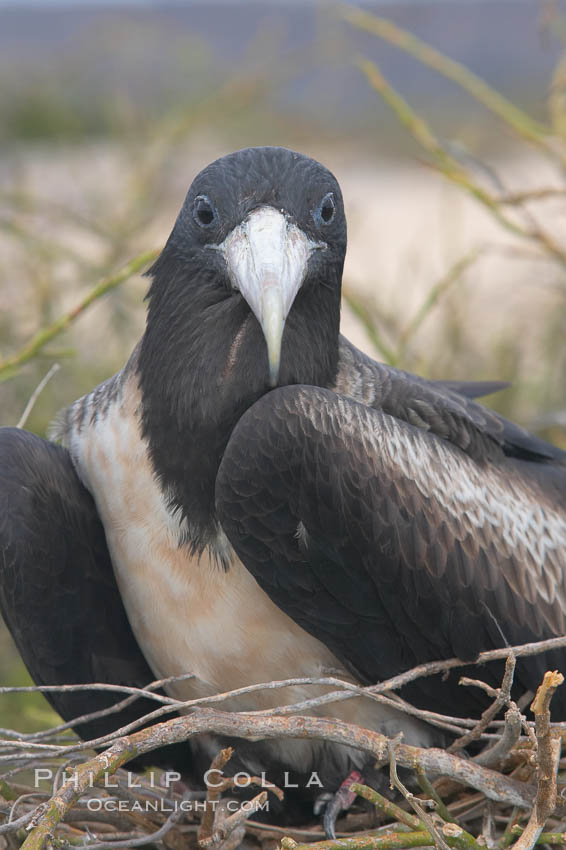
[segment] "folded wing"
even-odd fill
[[[144,688],[154,677],[132,633],[115,579],[103,529],[93,499],[78,479],[68,451],[23,430],[4,428],[0,430],[0,609],[32,678],[39,685],[104,683]],[[96,691],[46,693],[46,697],[65,721],[105,708],[122,700],[126,695]],[[76,726],[76,730],[85,740],[107,734],[139,718],[157,706],[154,702],[142,698],[118,713]],[[178,747],[147,758],[147,763],[171,765],[188,762],[188,748]]]
[[[244,415],[232,435],[217,478],[217,505],[222,525],[241,559],[274,601],[306,629],[323,641],[366,682],[376,682],[425,661],[455,656],[471,660],[482,650],[565,634],[566,630],[566,468],[552,458],[552,448],[520,431],[521,445],[513,457],[513,442],[506,438],[506,423],[487,410],[482,430],[482,409],[444,389],[430,388],[436,404],[429,408],[429,424],[400,418],[410,402],[397,404],[398,416],[377,408],[376,399],[361,403],[331,390],[302,386],[277,389],[260,400]],[[419,703],[468,710],[470,696],[452,681],[416,685],[409,693]],[[544,664],[564,660],[560,656],[522,663],[518,676],[523,689],[535,687]],[[451,434],[469,434],[468,451]],[[448,410],[442,435],[443,393]],[[451,418],[455,405],[461,412],[458,422]]]

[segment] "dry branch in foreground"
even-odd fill
[[[93,850],[159,844],[171,850],[234,850],[246,836],[246,846],[272,850],[274,840],[284,849],[359,850],[436,846],[440,850],[483,847],[492,834],[500,834],[496,850],[505,850],[515,841],[516,850],[529,850],[537,843],[566,844],[559,816],[564,815],[558,779],[562,725],[550,722],[550,701],[563,676],[548,672],[532,705],[534,723],[528,720],[511,699],[510,690],[515,657],[546,650],[549,642],[508,649],[505,678],[498,690],[475,680],[495,701],[478,722],[470,718],[448,718],[458,735],[458,754],[442,749],[413,747],[370,730],[328,718],[289,713],[356,696],[392,698],[392,688],[422,676],[464,664],[455,658],[422,666],[369,689],[332,679],[301,680],[305,683],[329,685],[338,688],[330,694],[263,712],[241,713],[222,711],[213,706],[246,689],[183,703],[154,693],[156,683],[134,693],[126,689],[126,702],[148,695],[158,707],[139,723],[182,709],[191,712],[141,729],[120,729],[112,736],[78,744],[62,736],[68,724],[16,739],[17,733],[6,729],[0,744],[0,762],[9,768],[0,779],[0,846],[5,834],[10,850],[22,841],[25,850],[42,850],[46,847],[87,846]],[[200,802],[201,818],[178,807],[186,799],[176,791],[151,787],[142,779],[135,793],[124,786],[122,769],[131,759],[168,744],[212,734],[233,739],[316,738],[346,745],[368,753],[377,762],[390,764],[392,781],[406,800],[389,800],[367,786],[355,785],[353,790],[375,806],[375,818],[387,824],[367,834],[370,814],[348,814],[340,838],[326,842],[320,828],[283,829],[249,820],[251,814],[265,803],[266,792],[259,787],[257,795],[234,812],[222,807],[233,793],[234,783],[228,776]],[[84,750],[95,745],[109,748],[68,769],[70,775],[60,786],[57,778],[51,792],[42,792],[17,781],[31,766],[53,764],[61,777],[63,766],[81,757]],[[140,803],[155,799],[167,804],[164,810],[93,812],[88,807],[88,794]],[[424,795],[413,795],[397,777],[397,766],[415,771]],[[470,742],[485,748],[471,759],[460,749]],[[212,765],[221,770],[233,753],[228,749],[218,755]],[[289,684],[287,680],[249,687],[277,689]],[[118,779],[116,789],[99,787],[112,774]],[[556,639],[551,646],[565,645],[566,639]],[[497,712],[505,710],[505,720],[497,719]],[[484,838],[484,821],[491,825]],[[414,813],[404,810],[408,802]]]

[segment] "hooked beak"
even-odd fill
[[[240,291],[259,322],[267,344],[270,386],[276,387],[279,375],[282,339],[286,318],[306,275],[309,257],[314,250],[326,247],[325,243],[316,243],[309,239],[304,232],[273,207],[264,206],[255,210],[229,234],[218,248],[225,258],[233,287]]]

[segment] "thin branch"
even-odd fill
[[[281,842],[282,850],[402,850],[406,848],[432,846],[433,842],[429,833],[424,831],[408,832],[396,832],[392,831],[384,835],[357,835],[336,840],[328,840],[304,844],[298,843],[290,838],[284,838]],[[470,846],[461,840],[459,831],[464,831],[455,824],[445,824],[442,829],[443,835],[450,847],[455,847],[463,850]],[[537,842],[538,845],[547,844],[566,845],[566,833],[542,833]],[[520,833],[522,828],[514,828],[514,834]],[[479,843],[475,841],[475,847],[480,847]]]
[[[478,666],[497,660],[506,660],[511,654],[516,658],[537,655],[556,649],[566,648],[566,635],[555,638],[481,652],[474,661],[453,658],[423,663],[378,684],[364,687],[333,677],[299,677],[260,683],[193,700],[182,701],[152,693],[151,689],[175,681],[192,678],[195,674],[189,673],[153,682],[144,689],[98,683],[94,684],[0,687],[0,694],[43,692],[63,692],[77,690],[106,690],[133,694],[166,703],[173,708],[183,709],[217,703],[235,697],[267,689],[278,689],[296,685],[328,685],[343,688],[347,693],[338,692],[322,695],[322,701],[304,701],[283,708],[296,710],[360,696],[369,696],[399,689],[417,679],[439,674],[460,667]],[[264,716],[281,712],[283,707],[258,712]],[[459,720],[464,726],[474,722],[467,719],[450,718],[455,722]],[[495,699],[498,689],[490,689]],[[34,738],[44,733],[33,733]],[[431,712],[433,716],[443,717]]]
[[[534,220],[532,216],[528,216],[529,226],[518,223],[504,212],[498,199],[475,182],[464,166],[449,153],[436,137],[431,127],[387,81],[376,63],[364,57],[357,59],[357,64],[371,86],[383,99],[392,110],[401,124],[408,130],[417,142],[433,159],[433,165],[448,179],[473,197],[484,206],[498,223],[510,232],[522,239],[537,243],[562,266],[566,266],[566,253],[550,234],[542,229]],[[527,214],[527,210],[522,208],[522,213]]]
[[[486,250],[483,246],[474,249],[454,263],[438,282],[434,284],[428,292],[424,301],[399,336],[399,348],[396,361],[402,362],[408,345],[410,341],[418,331],[433,308],[444,294],[460,279],[462,275],[481,255]]]
[[[0,835],[14,832],[20,828],[28,825],[37,811],[37,809],[27,813],[16,820],[8,821],[7,823],[0,825]]]
[[[499,202],[503,204],[514,205],[521,204],[532,201],[538,201],[559,198],[563,199],[566,198],[566,189],[557,187],[543,187],[541,188],[522,191],[508,192],[502,195],[498,198]]]
[[[376,322],[370,319],[371,307],[349,288],[342,285],[342,298],[356,317],[362,324],[368,336],[375,348],[386,363],[393,366],[397,361],[397,357],[396,353],[385,341],[376,326]]]
[[[173,698],[158,694],[144,688],[117,685],[101,683],[94,683],[92,684],[52,685],[28,686],[18,686],[0,687],[0,695],[16,693],[31,693],[36,692],[45,693],[60,692],[97,691],[108,691],[116,693],[122,693],[133,694],[139,697],[146,697],[155,701],[169,705],[177,706],[183,703]],[[194,678],[194,674],[186,674],[186,678]]]
[[[475,757],[474,761],[484,766],[493,767],[501,763],[506,757],[518,742],[520,738],[522,723],[522,716],[520,711],[516,706],[511,706],[505,714],[505,724],[503,733],[498,741],[491,747],[485,750]]]
[[[345,689],[293,705],[260,712],[258,716],[268,717],[285,714],[289,711],[302,711],[331,702],[337,702],[357,696],[370,695],[399,688],[419,678],[436,674],[462,666],[469,666],[472,662],[453,659],[425,663],[374,686],[363,688],[331,677],[321,678],[298,678],[254,685],[212,696],[183,702],[161,698],[170,704],[150,713],[113,733],[93,740],[53,750],[52,756],[62,756],[108,744],[118,736],[128,734],[135,729],[172,711],[221,702],[228,698],[264,689],[274,689],[296,684],[328,684],[338,686]],[[542,641],[487,651],[480,654],[474,663],[478,665],[493,660],[503,659],[512,654],[517,657],[535,655],[550,650],[566,646],[566,636]],[[40,691],[46,688],[54,691],[58,690],[87,689],[92,686],[81,685],[77,686],[41,686],[21,688],[0,688],[0,693],[27,692]],[[142,696],[157,697],[141,689],[130,689],[111,686],[96,685],[91,687],[138,693]],[[22,761],[33,758],[32,754],[18,753],[8,757],[12,761]],[[2,755],[0,761],[9,759]]]
[[[370,802],[386,815],[394,820],[404,824],[414,830],[420,830],[422,825],[418,817],[404,810],[372,788],[358,783],[351,783],[350,790],[354,793],[360,796]]]
[[[139,699],[148,696],[154,691],[172,682],[185,681],[195,676],[191,673],[156,680],[148,685],[138,693],[133,694],[107,708],[77,716],[71,720],[48,729],[37,732],[22,734],[13,730],[0,729],[0,734],[16,738],[19,741],[33,741],[48,738],[79,725],[117,713],[128,707]],[[72,688],[75,686],[63,686]],[[173,699],[172,705],[176,704]]]
[[[84,843],[75,846],[83,847],[89,850],[113,850],[113,848],[126,848],[142,846],[162,840],[167,834],[178,822],[183,817],[185,813],[182,806],[178,806],[168,817],[159,829],[152,833],[142,836],[136,838],[132,837],[122,840],[114,840],[103,842],[92,842],[87,839]],[[25,845],[29,839],[29,837],[24,844]]]
[[[532,711],[535,715],[537,750],[537,790],[535,804],[525,830],[515,844],[512,850],[531,850],[539,838],[548,819],[555,809],[557,793],[557,774],[560,755],[560,738],[553,734],[550,721],[550,704],[555,691],[564,681],[563,674],[555,672],[547,672],[531,706]]]
[[[25,346],[18,352],[0,362],[0,379],[5,375],[12,375],[14,371],[30,360],[53,339],[66,329],[95,301],[118,286],[145,267],[157,257],[159,252],[155,251],[144,252],[124,266],[121,270],[103,279],[72,309],[64,314],[58,319],[46,327],[39,330]]]
[[[206,807],[198,831],[198,841],[202,848],[208,844],[211,840],[214,827],[214,813],[215,805],[220,797],[221,793],[220,783],[213,783],[208,785],[206,799]],[[210,767],[210,771],[221,772],[224,767],[233,755],[233,749],[229,747],[220,751],[214,758]]]
[[[267,799],[267,791],[262,791],[250,801],[248,801],[245,807],[241,807],[237,811],[221,820],[215,827],[214,831],[210,837],[206,839],[199,840],[199,844],[204,848],[223,848],[223,850],[227,850],[240,844],[245,834],[245,824],[250,815],[259,810],[265,803]],[[235,841],[228,841],[231,837],[235,838]]]
[[[448,57],[408,31],[401,28],[390,20],[351,6],[344,6],[341,10],[343,18],[357,28],[376,35],[413,56],[423,64],[434,69],[466,91],[480,103],[500,118],[521,137],[541,148],[555,160],[557,154],[547,139],[550,129],[536,121],[462,64]]]
[[[429,833],[433,840],[437,850],[448,850],[448,845],[444,838],[439,832],[430,814],[425,809],[423,803],[414,796],[405,786],[398,777],[396,757],[396,747],[399,744],[401,736],[396,739],[388,741],[390,776],[390,784],[392,788],[396,788],[414,810],[420,822]]]
[[[483,712],[480,720],[474,728],[460,738],[453,742],[448,749],[451,752],[464,748],[474,741],[478,739],[502,708],[509,703],[511,696],[511,692],[516,664],[516,660],[514,654],[509,654],[505,663],[505,670],[501,687],[495,691],[495,698],[493,703]]]
[[[39,396],[47,384],[60,368],[60,364],[54,363],[43,378],[39,383],[33,392],[16,426],[18,428],[23,428]]]
[[[504,850],[512,843],[514,836],[513,829],[518,826],[518,822],[522,814],[519,808],[513,807],[510,817],[507,820],[504,832],[498,842],[498,850]],[[519,827],[518,835],[522,834],[523,828]]]
[[[362,835],[345,838],[317,842],[306,844],[300,844],[289,838],[284,838],[281,842],[282,850],[402,850],[406,848],[432,846],[434,842],[430,834],[426,831],[421,830],[413,832],[391,832],[384,835]],[[451,830],[446,828],[457,826],[450,824],[445,824],[442,831],[447,843],[451,847],[464,848],[468,846],[459,840],[459,835],[450,835]],[[462,828],[458,827],[456,831]]]
[[[280,718],[271,718],[199,709],[190,715],[178,717],[119,739],[107,750],[76,768],[75,775],[62,785],[37,818],[37,824],[23,845],[24,850],[42,850],[48,837],[62,820],[68,810],[87,788],[137,756],[169,744],[185,741],[204,734],[244,738],[251,741],[278,738],[315,738],[349,746],[369,753],[375,760],[382,761],[388,755],[388,739],[379,733],[335,720],[309,716],[295,716]],[[396,759],[400,765],[414,769],[419,765],[425,770],[437,774],[449,776],[461,783],[483,791],[488,798],[528,808],[532,805],[535,793],[532,787],[437,749],[425,749],[399,744],[396,751]]]
[[[451,814],[441,797],[430,781],[426,773],[421,767],[417,767],[416,773],[419,786],[426,795],[435,802],[437,814],[446,822],[455,823],[455,819]]]

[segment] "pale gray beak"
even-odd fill
[[[287,316],[306,275],[309,257],[314,250],[326,247],[325,243],[316,243],[309,239],[305,233],[277,210],[267,205],[255,210],[227,236],[223,243],[217,246],[225,258],[233,287],[241,292],[260,324],[267,344],[270,384],[276,387],[279,375],[282,337]]]

